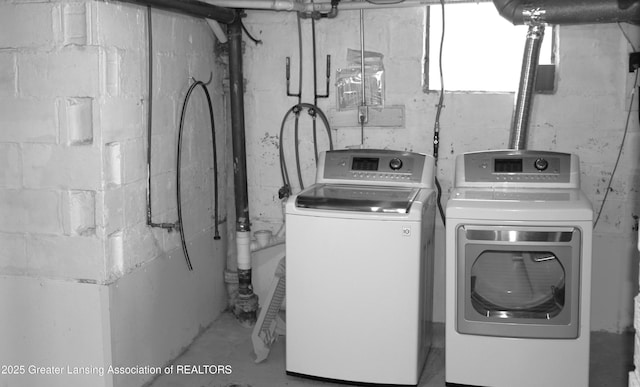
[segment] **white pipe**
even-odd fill
[[[251,242],[251,236],[249,231],[237,231],[236,234],[237,256],[238,268],[240,270],[250,270],[251,268],[250,248]]]
[[[227,36],[225,32],[217,21],[210,19],[206,19],[210,27],[217,39],[220,43],[226,43],[228,39]]]
[[[206,3],[222,7],[231,8],[253,9],[266,10],[286,11],[309,12],[328,12],[332,9],[330,1],[321,1],[303,4],[295,0],[205,0]],[[343,0],[338,5],[338,10],[354,10],[369,9],[400,8],[415,7],[431,5],[441,5],[440,0],[405,0],[402,2],[393,2],[376,4],[362,1],[347,1]],[[488,2],[491,0],[446,0],[450,3],[467,3]]]
[[[369,9],[400,8],[404,8],[434,5],[439,5],[441,4],[440,0],[405,0],[402,2],[376,3],[376,4],[364,1],[343,1],[338,4],[338,11]],[[322,1],[314,3],[307,4],[308,11],[328,12],[331,8],[331,3]],[[447,0],[448,3],[467,3],[488,2],[491,0],[481,0],[477,1],[471,0]]]
[[[283,236],[274,235],[270,230],[259,230],[254,232],[254,236],[255,240],[252,240],[250,246],[250,251],[253,252],[268,248],[285,242],[285,237]]]
[[[255,9],[283,11],[304,11],[308,8],[306,5],[294,0],[205,0],[205,2],[209,4],[227,8]]]

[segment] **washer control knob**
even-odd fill
[[[397,170],[401,168],[403,164],[401,159],[397,158],[392,158],[389,163],[389,167],[393,170]]]
[[[539,158],[535,160],[534,165],[537,170],[542,171],[546,170],[548,167],[548,161],[543,158]]]

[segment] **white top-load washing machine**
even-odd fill
[[[286,278],[287,282],[286,371],[291,375],[351,382],[402,385],[417,385],[431,342],[433,263],[433,238],[436,202],[433,187],[433,157],[417,153],[385,150],[337,150],[320,154],[315,185],[288,199],[286,207]]]
[[[447,384],[501,387],[553,387],[588,387],[592,234],[593,207],[580,188],[579,160],[575,155],[553,152],[506,150],[469,153],[457,156],[454,187],[446,209],[446,295],[445,376]]]

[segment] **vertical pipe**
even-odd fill
[[[237,10],[235,20],[228,26],[229,44],[229,67],[231,118],[233,150],[236,221],[236,241],[238,249],[238,297],[234,308],[234,312],[242,325],[251,326],[255,324],[258,304],[257,296],[253,292],[251,281],[251,273],[250,258],[244,243],[250,230],[248,203],[245,133],[244,110],[244,94],[242,52],[242,10]]]
[[[540,23],[529,24],[522,64],[521,74],[512,121],[509,144],[509,148],[519,150],[526,149],[528,132],[529,118],[535,85],[535,81],[540,50],[541,45],[544,33],[544,24]]]
[[[365,39],[364,28],[364,11],[360,9],[360,43],[361,75],[361,93],[362,91],[361,105],[364,106],[366,105],[365,86],[365,44],[364,37]]]
[[[242,30],[239,14],[233,23],[228,26],[229,44],[229,61],[230,95],[232,138],[233,147],[236,218],[236,223],[237,231],[250,231],[249,219],[247,181],[246,156],[244,110],[244,96],[242,50]]]
[[[364,11],[362,8],[360,11],[360,43],[361,75],[361,92],[362,96],[361,101],[361,105],[359,109],[359,120],[361,128],[361,147],[365,146],[364,145],[364,125],[368,118],[367,116],[366,89],[365,57],[364,24]]]

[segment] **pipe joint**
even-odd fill
[[[534,24],[529,24],[529,27],[527,31],[526,39],[531,40],[542,40],[544,35],[544,32],[545,28],[543,23],[536,23]]]
[[[272,4],[272,9],[279,11],[294,11],[299,9],[301,7],[296,7],[297,3],[294,2],[289,0],[274,0]]]
[[[315,119],[315,118],[317,114],[317,112],[315,108],[314,107],[310,107],[309,109],[308,107],[308,113],[311,117]]]
[[[523,7],[522,14],[525,24],[536,25],[545,23],[546,9],[539,7],[531,6]]]
[[[311,9],[303,12],[299,12],[300,18],[310,18],[314,20],[319,20],[323,18],[327,18],[331,19],[336,17],[338,14],[338,5],[341,0],[332,0],[330,6],[331,8],[326,12],[322,12],[316,8],[315,9],[315,4],[310,4]]]
[[[278,191],[278,195],[279,199],[284,199],[288,198],[291,194],[291,189],[289,185],[288,184],[284,184]]]
[[[240,223],[236,223],[236,231],[239,232],[249,232],[250,230],[250,224],[248,223],[242,222],[238,222]]]

